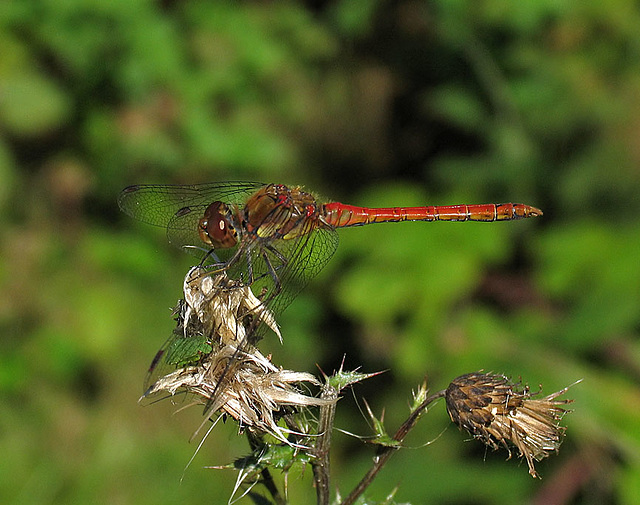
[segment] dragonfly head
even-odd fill
[[[222,202],[216,201],[209,205],[205,211],[203,216],[199,221],[199,232],[201,240],[205,243],[215,248],[230,248],[236,245],[238,241],[237,231],[232,222],[232,213],[228,206]]]

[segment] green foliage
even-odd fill
[[[0,428],[4,470],[0,475],[0,503],[166,503],[227,500],[235,485],[232,474],[201,467],[228,464],[247,452],[231,423],[217,425],[186,472],[195,445],[186,443],[202,417],[199,409],[171,416],[182,404],[136,407],[149,361],[174,328],[171,310],[180,296],[183,276],[193,260],[168,246],[163,231],[131,222],[117,211],[116,195],[132,183],[181,183],[248,179],[296,184],[351,204],[385,206],[522,201],[544,209],[543,218],[511,223],[399,223],[342,230],[336,257],[281,318],[284,346],[268,341],[275,362],[313,372],[317,363],[328,375],[342,366],[365,373],[390,370],[357,386],[375,413],[385,410],[385,425],[391,433],[407,411],[411,390],[425,377],[431,390],[442,389],[454,376],[482,368],[514,376],[551,392],[583,378],[570,392],[576,400],[561,454],[541,463],[542,485],[500,454],[485,454],[448,425],[444,409],[430,409],[409,442],[420,449],[399,452],[379,476],[365,502],[456,503],[519,503],[541,499],[547,482],[560,487],[577,503],[592,495],[602,502],[634,504],[639,500],[640,408],[640,181],[638,139],[640,108],[640,13],[632,0],[572,2],[357,1],[303,2],[26,0],[0,3]],[[368,468],[372,446],[335,452],[334,484],[344,495]],[[353,433],[371,433],[359,411],[348,412],[347,394],[338,404],[338,427]],[[313,500],[313,491],[296,491],[310,482],[288,478],[291,503]]]

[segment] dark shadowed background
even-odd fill
[[[182,404],[137,405],[148,363],[175,326],[169,310],[181,295],[182,279],[193,259],[168,245],[162,230],[135,222],[117,210],[117,193],[129,184],[252,180],[303,185],[323,198],[370,206],[521,201],[544,209],[544,218],[508,223],[399,223],[341,230],[339,249],[332,261],[280,318],[285,343],[263,342],[277,365],[313,372],[345,366],[387,372],[355,388],[393,432],[406,415],[412,391],[426,376],[432,390],[443,389],[454,376],[481,369],[507,374],[550,393],[583,378],[566,396],[576,398],[561,453],[537,465],[543,480],[532,480],[523,464],[487,450],[450,424],[442,402],[431,410],[369,491],[372,500],[381,500],[399,485],[398,502],[462,504],[540,503],[636,504],[640,499],[640,14],[632,0],[517,2],[335,0],[311,2],[20,0],[0,3],[0,502],[22,504],[126,504],[225,503],[233,490],[235,472],[203,467],[226,464],[249,450],[231,422],[217,426],[186,471],[198,442],[188,440],[202,419],[200,408],[174,413]],[[369,466],[373,448],[337,432],[333,464],[334,485],[345,495]],[[372,434],[349,393],[340,402],[336,427],[364,436]],[[290,503],[314,503],[310,468],[289,472]]]

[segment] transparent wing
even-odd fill
[[[230,205],[242,205],[248,197],[265,184],[250,182],[221,182],[195,185],[136,185],[125,188],[119,195],[118,202],[120,209],[137,220],[156,226],[166,227],[168,240],[173,245],[201,257],[205,251],[198,232],[198,223],[208,205],[215,201],[221,201]]]
[[[321,271],[336,251],[338,244],[338,235],[333,228],[317,228],[294,239],[258,240],[234,256],[227,266],[227,273],[229,277],[251,286],[253,292],[267,309],[276,316],[282,312],[308,283],[313,278]]]
[[[221,182],[191,185],[136,185],[125,188],[118,197],[118,203],[121,210],[130,216],[140,221],[153,225],[165,227],[172,221],[177,214],[189,209],[204,208],[214,201],[220,201],[230,204],[237,204],[242,203],[253,193],[263,186],[263,183],[249,182]],[[174,222],[174,228],[179,222]]]
[[[279,253],[288,259],[280,272],[276,272],[281,286],[281,293],[276,296],[268,308],[276,314],[281,313],[299,293],[325,266],[336,251],[338,244],[338,234],[334,229],[324,228],[318,228],[311,233],[304,235],[293,241],[280,240],[276,247]]]

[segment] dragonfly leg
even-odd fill
[[[267,269],[268,273],[271,277],[274,284],[274,288],[273,292],[269,295],[269,299],[274,297],[281,292],[282,288],[281,282],[278,276],[277,270],[283,267],[286,263],[286,258],[283,257],[279,251],[271,246],[267,245],[266,248],[274,254],[282,263],[278,267],[274,267],[266,251],[267,250],[262,249],[261,253]]]
[[[280,261],[280,264],[275,270],[281,269],[285,267],[288,262],[287,258],[277,249],[270,244],[266,244],[265,247],[267,249]]]
[[[248,276],[247,281],[245,284],[250,286],[254,281],[253,266],[251,256],[251,252],[248,248],[245,252],[246,255],[247,269]]]
[[[203,257],[199,264],[198,265],[199,267],[203,267],[207,259],[211,257],[214,261],[214,264],[221,264],[221,262],[219,258],[215,253],[215,252],[214,248],[210,248]]]

